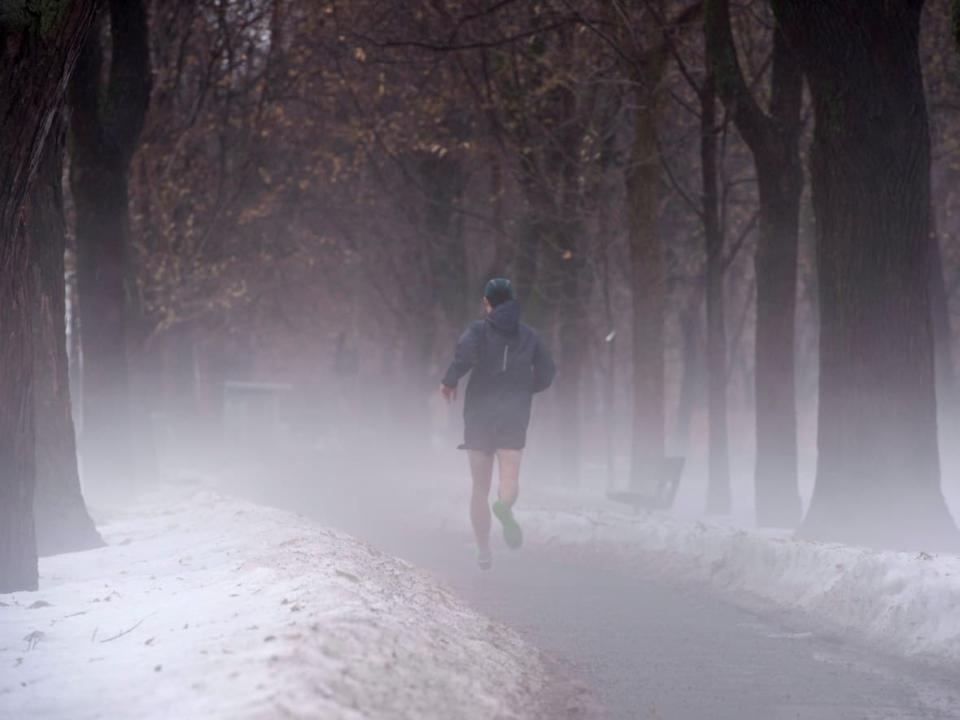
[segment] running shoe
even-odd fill
[[[492,512],[502,524],[504,541],[509,548],[513,549],[517,549],[521,547],[523,540],[522,530],[513,515],[511,507],[498,500],[492,504]]]
[[[478,549],[477,556],[477,561],[478,567],[482,570],[490,570],[492,567],[492,554],[489,548]]]

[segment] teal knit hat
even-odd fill
[[[515,299],[514,291],[511,282],[505,278],[493,278],[487,282],[484,291],[484,296],[494,308],[506,301]]]

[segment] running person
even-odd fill
[[[478,564],[484,570],[493,566],[489,543],[491,520],[488,504],[495,455],[499,465],[499,481],[498,497],[491,508],[502,525],[504,539],[509,548],[518,549],[522,543],[522,530],[511,513],[519,492],[519,470],[531,412],[532,396],[550,386],[555,374],[553,361],[535,330],[520,322],[521,307],[515,298],[510,280],[495,277],[486,284],[482,301],[486,314],[485,319],[472,322],[457,343],[455,357],[442,381],[441,393],[448,402],[455,400],[458,381],[471,370],[464,403],[465,441],[460,447],[468,451],[472,478],[471,519],[478,549]]]

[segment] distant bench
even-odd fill
[[[632,484],[634,488],[644,485],[653,487],[653,492],[634,489],[619,491],[608,491],[607,499],[630,506],[636,513],[642,510],[664,510],[672,507],[676,497],[684,464],[684,458],[676,457],[667,457],[656,463],[652,463],[644,468],[640,468],[640,472],[652,470],[654,482],[646,483],[637,482],[637,477]]]

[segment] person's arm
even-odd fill
[[[481,324],[475,323],[470,325],[460,338],[457,344],[454,358],[442,380],[441,391],[448,401],[454,398],[457,385],[460,379],[476,366],[478,361],[480,340],[479,333],[483,329]]]
[[[556,368],[551,356],[541,338],[537,335],[536,345],[533,358],[533,385],[532,392],[537,393],[541,392],[549,387],[552,383],[556,374]]]

